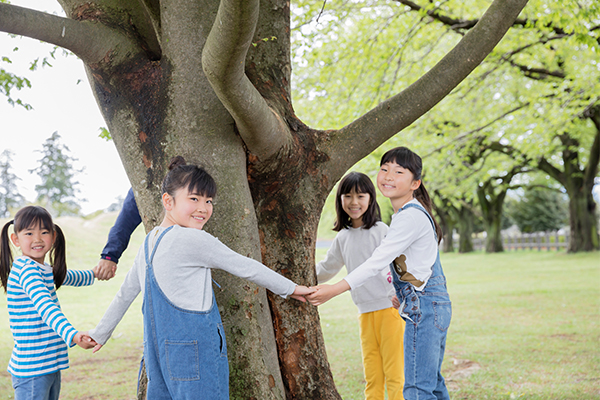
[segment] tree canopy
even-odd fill
[[[387,144],[410,146],[425,158],[426,180],[446,199],[455,198],[457,203],[476,199],[477,187],[488,186],[487,179],[505,177],[513,168],[512,158],[524,165],[523,171],[541,170],[564,186],[572,200],[571,211],[572,236],[571,251],[597,249],[597,227],[584,225],[583,220],[595,220],[591,195],[593,179],[598,173],[599,131],[594,121],[600,90],[600,7],[596,1],[562,2],[530,1],[505,37],[473,73],[433,109]],[[342,125],[396,90],[418,79],[422,70],[433,65],[478,22],[478,14],[487,1],[450,1],[439,3],[400,0],[393,2],[367,2],[326,5],[322,13],[308,3],[301,3],[299,12],[294,14],[298,33],[296,72],[303,78],[298,80],[298,113],[318,125]],[[586,192],[587,202],[578,207],[576,199]],[[372,30],[374,20],[386,22]],[[576,184],[578,174],[587,178]],[[356,168],[368,168],[365,162]],[[492,156],[492,151],[505,156]],[[568,147],[568,159],[563,158]]]

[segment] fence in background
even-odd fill
[[[562,232],[556,231],[554,232],[517,233],[502,235],[503,247],[505,251],[529,249],[531,250],[546,251],[566,249],[569,241],[569,232]],[[472,240],[474,250],[481,250],[485,249],[485,237],[477,237]]]

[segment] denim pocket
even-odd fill
[[[446,331],[449,327],[451,319],[452,314],[451,303],[450,301],[445,301],[441,302],[435,301],[433,302],[434,318],[434,323],[436,327],[442,331]]]
[[[409,321],[414,324],[418,324],[420,320],[421,313],[420,302],[420,296],[415,293],[413,288],[410,293],[404,297],[403,302],[401,305],[401,309],[400,314],[405,321]]]
[[[171,380],[182,381],[200,380],[199,357],[199,353],[197,341],[172,341],[166,340],[165,343],[166,361]]]
[[[220,356],[223,357],[227,357],[227,349],[225,335],[224,329],[222,323],[218,323],[217,328],[217,332],[219,336],[220,343],[219,347],[220,351]]]

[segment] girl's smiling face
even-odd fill
[[[370,197],[369,193],[358,193],[354,190],[350,191],[352,192],[341,195],[341,199],[342,209],[347,213],[351,220],[353,229],[362,226],[362,218],[365,212],[369,209]]]
[[[389,198],[391,202],[395,212],[413,198],[413,192],[420,186],[421,180],[414,180],[414,176],[411,171],[393,162],[389,162],[382,164],[377,176],[377,184],[379,189],[384,196]]]
[[[51,249],[53,245],[55,237],[55,233],[39,225],[33,226],[11,234],[11,239],[14,245],[21,248],[22,254],[41,264],[43,264],[45,260],[45,256]]]
[[[212,197],[209,197],[195,193],[190,193],[187,188],[181,188],[176,191],[174,197],[166,193],[163,194],[163,204],[166,211],[165,220],[161,226],[165,226],[178,225],[184,227],[199,229],[201,230],[211,216],[213,211],[213,202]]]

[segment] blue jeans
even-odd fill
[[[15,400],[58,400],[59,398],[61,383],[61,372],[58,371],[54,373],[28,378],[24,378],[12,377],[12,383],[15,393]]]
[[[396,295],[401,304],[399,311],[406,323],[404,339],[405,383],[403,394],[406,400],[450,400],[449,396],[441,370],[445,349],[447,332],[450,324],[452,311],[450,299],[446,287],[446,281],[441,264],[438,251],[435,263],[432,267],[432,274],[424,288],[420,291],[415,290],[413,285],[400,279],[399,272],[394,267],[394,262],[390,266]],[[398,213],[407,208],[414,207],[424,212],[429,219],[435,234],[435,226],[432,218],[423,207],[410,203],[401,208]]]
[[[418,293],[411,284],[404,285],[397,293],[399,300],[403,302],[399,311],[406,322],[404,341],[405,377],[404,397],[408,400],[449,400],[449,396],[441,370],[445,349],[447,332],[451,318],[451,304],[446,289],[444,276],[437,276],[429,279],[424,290]]]

